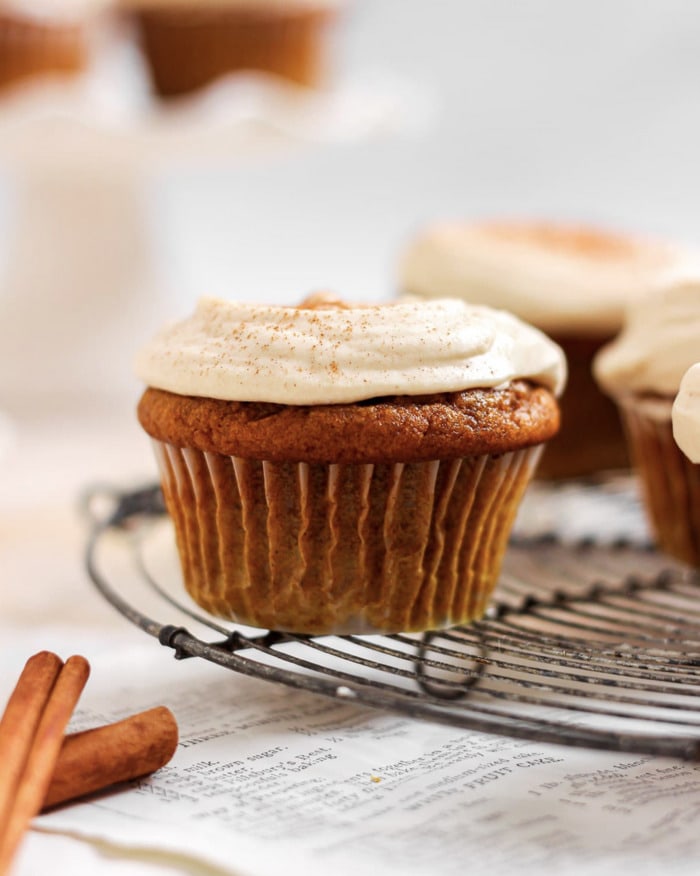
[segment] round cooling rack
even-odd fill
[[[176,659],[198,657],[243,674],[371,707],[387,709],[472,730],[549,743],[693,759],[700,757],[700,573],[674,565],[647,546],[620,541],[603,546],[589,539],[565,545],[553,536],[515,540],[510,546],[493,604],[486,618],[467,626],[420,634],[315,637],[234,626],[204,614],[185,594],[175,562],[174,540],[158,487],[131,492],[95,491],[86,504],[93,523],[86,553],[87,570],[98,591],[125,617],[175,652]]]

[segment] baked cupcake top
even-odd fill
[[[223,400],[300,405],[344,404],[397,394],[413,396],[502,386],[515,379],[525,379],[560,394],[567,369],[561,349],[544,335],[508,313],[455,300],[424,301],[404,299],[394,303],[349,307],[336,299],[313,299],[299,307],[269,306],[203,298],[192,316],[161,331],[137,357],[136,373],[149,386],[181,395]]]
[[[594,363],[594,373],[599,382],[611,395],[636,394],[653,394],[675,398],[686,370],[697,361],[700,350],[700,273],[694,277],[672,279],[662,288],[631,306],[627,313],[624,329],[617,338],[600,352]]]
[[[656,287],[660,274],[681,261],[692,257],[670,246],[585,227],[523,222],[495,223],[446,223],[433,226],[415,239],[405,252],[400,267],[400,284],[404,291],[429,297],[451,296],[508,310],[547,331],[584,334],[615,333],[621,326],[626,303]]]
[[[693,463],[700,464],[700,363],[696,363],[686,372],[681,381],[679,392],[674,402],[672,413],[672,418],[674,439],[680,448]]]

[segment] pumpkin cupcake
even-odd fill
[[[139,405],[139,421],[154,440],[167,505],[174,521],[186,587],[194,600],[211,613],[254,626],[305,633],[370,633],[433,629],[463,623],[482,616],[497,579],[513,518],[542,446],[558,429],[557,399],[566,371],[561,350],[543,335],[507,313],[454,301],[416,302],[351,307],[323,297],[296,307],[262,306],[204,299],[192,317],[165,330],[138,356],[137,372],[148,386]]]

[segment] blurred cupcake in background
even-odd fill
[[[399,273],[401,292],[428,297],[453,297],[509,310],[544,331],[561,346],[568,360],[569,377],[566,391],[561,401],[562,425],[559,434],[548,446],[537,475],[552,478],[580,477],[629,466],[629,459],[618,413],[614,404],[599,391],[591,371],[594,355],[620,331],[626,304],[644,296],[669,268],[690,257],[668,244],[637,239],[593,228],[536,222],[442,223],[429,228],[413,240],[402,255]]]
[[[327,30],[337,16],[340,0],[122,0],[122,4],[132,15],[156,93],[163,97],[174,97],[194,92],[231,73],[242,71],[259,71],[305,87],[315,87],[323,81],[326,65]]]
[[[89,7],[87,3],[70,0],[0,0],[0,90],[44,78],[68,78],[77,76],[85,70],[89,57],[88,36]]]
[[[700,356],[700,276],[696,279],[675,280],[629,309],[624,329],[617,340],[601,351],[595,362],[595,372],[602,386],[618,403],[623,417],[633,460],[641,479],[647,510],[660,547],[673,556],[695,567],[700,565],[700,368],[696,363]]]

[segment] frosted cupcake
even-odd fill
[[[617,401],[623,415],[633,459],[641,477],[647,508],[661,549],[694,566],[700,565],[700,467],[697,463],[698,421],[697,395],[700,376],[696,367],[687,372],[700,356],[700,279],[674,281],[629,310],[625,327],[619,338],[600,353],[595,362],[595,372],[602,386]],[[691,453],[690,459],[674,439],[674,429],[685,450]]]
[[[298,308],[252,305],[204,299],[192,317],[165,330],[138,356],[137,371],[148,387],[139,405],[139,421],[154,440],[167,504],[174,521],[185,582],[192,597],[210,613],[255,626],[306,633],[365,633],[431,629],[465,622],[483,615],[497,578],[513,518],[541,448],[558,428],[557,396],[565,378],[562,351],[542,334],[506,313],[457,301],[410,302],[349,308],[333,300],[310,301]]]
[[[562,428],[544,455],[538,474],[545,477],[575,477],[628,466],[628,454],[616,406],[600,392],[591,374],[592,360],[600,348],[614,337],[621,328],[625,306],[654,288],[660,276],[686,256],[668,246],[584,227],[524,222],[520,223],[442,224],[429,228],[407,247],[400,266],[400,286],[403,291],[426,297],[453,296],[476,303],[507,309],[546,332],[564,349],[569,369],[568,388],[562,399]]]
[[[305,87],[317,86],[325,73],[326,30],[336,16],[339,0],[122,0],[122,5],[132,12],[155,90],[161,97],[173,97],[193,92],[228,74],[240,71],[256,71],[266,73]]]

